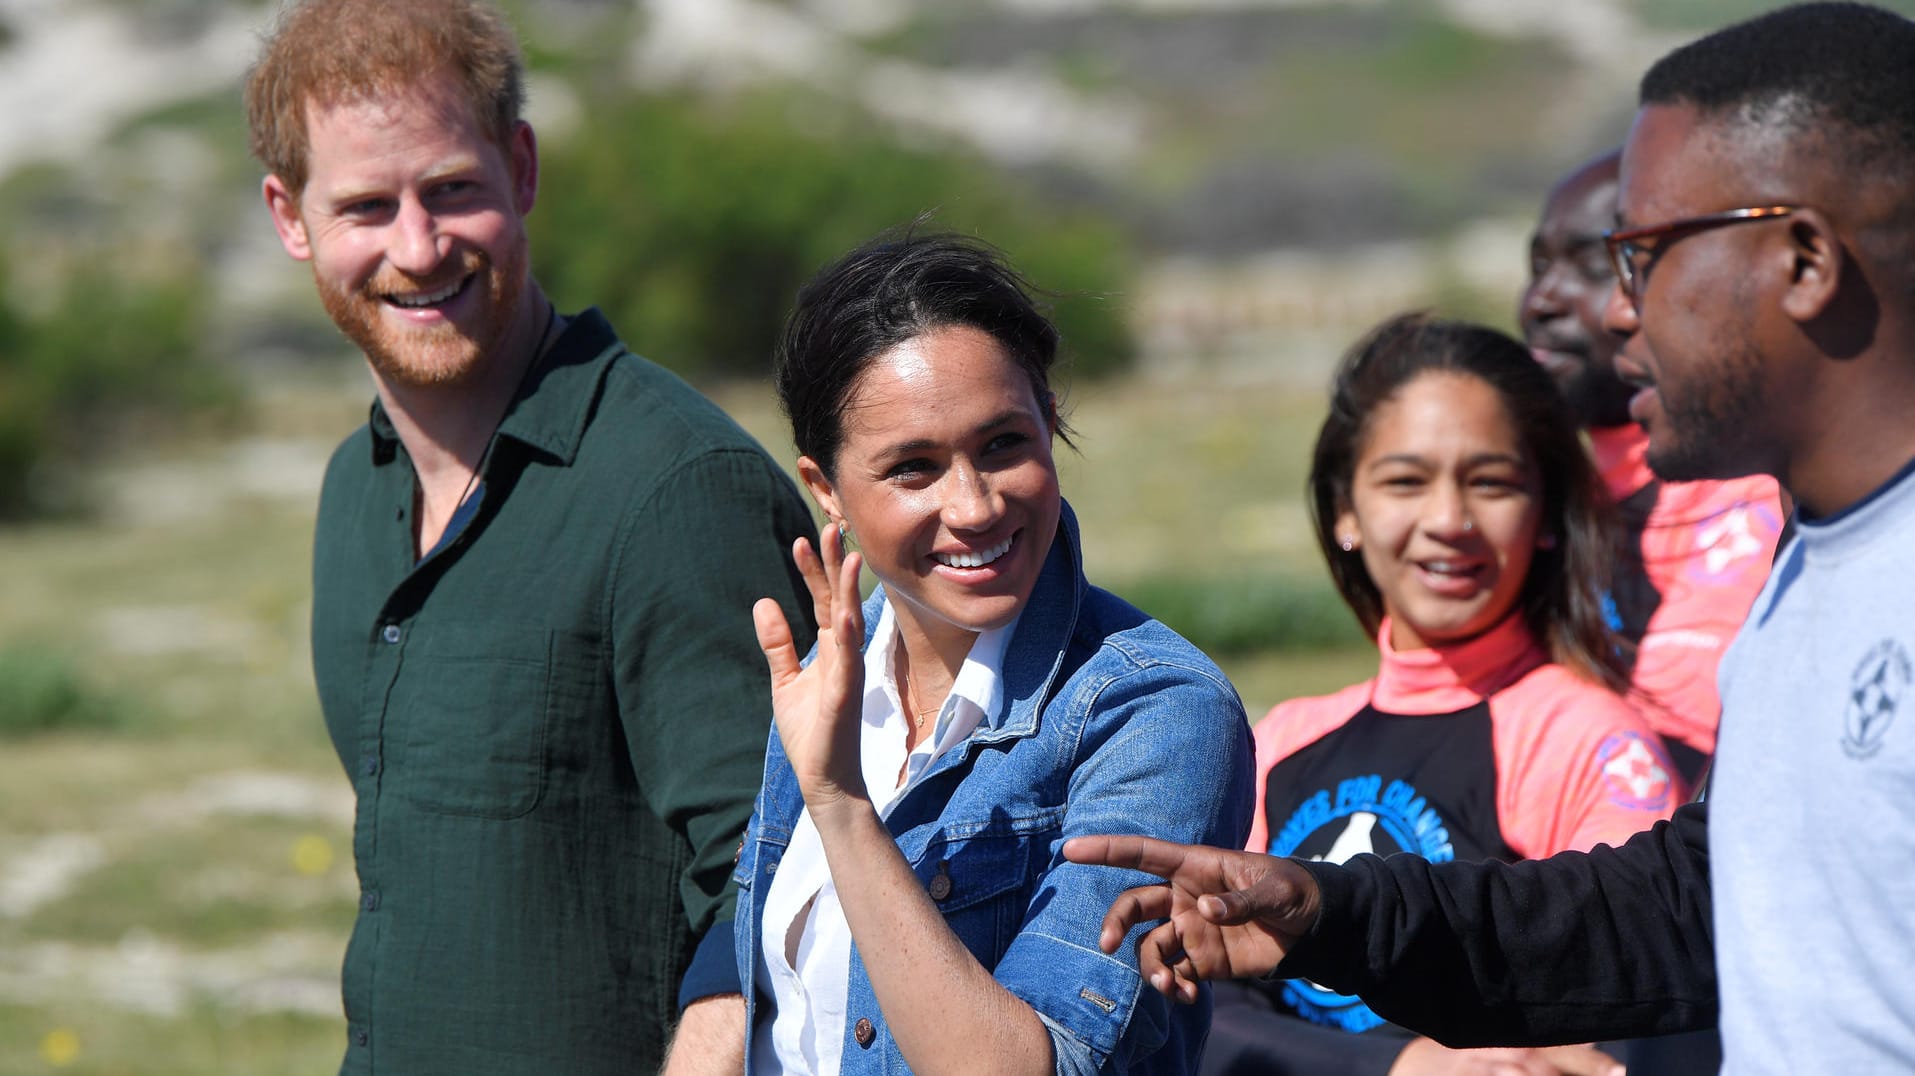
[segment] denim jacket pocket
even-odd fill
[[[546,765],[546,741],[555,689],[564,687],[555,649],[558,633],[515,631],[492,625],[438,630],[410,646],[387,709],[389,723],[401,723],[393,777],[405,796],[419,808],[436,813],[502,820],[524,816],[538,804],[543,793]]]
[[[1049,841],[1029,833],[992,832],[959,840],[932,843],[914,869],[926,891],[957,937],[989,969],[1006,950],[1022,925],[1029,894],[1042,874],[1048,857]]]

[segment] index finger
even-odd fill
[[[1062,850],[1066,859],[1075,863],[1107,866],[1139,870],[1168,879],[1187,864],[1197,848],[1155,838],[1133,835],[1094,835],[1072,838],[1066,842]]]

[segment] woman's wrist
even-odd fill
[[[801,781],[800,789],[804,804],[814,823],[821,831],[831,825],[839,824],[866,814],[876,816],[876,811],[862,782],[854,789],[838,783],[821,781],[814,785]]]

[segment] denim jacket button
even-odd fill
[[[869,1048],[875,1040],[876,1036],[875,1027],[868,1018],[859,1018],[856,1022],[854,1028],[854,1039],[861,1048]]]
[[[937,902],[943,902],[951,896],[954,887],[945,862],[940,862],[937,873],[930,881],[927,887],[930,897]]]

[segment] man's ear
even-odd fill
[[[1782,297],[1782,309],[1793,320],[1802,324],[1817,319],[1835,302],[1842,285],[1849,255],[1832,225],[1820,211],[1806,207],[1796,210],[1785,220],[1789,269],[1789,281]]]
[[[290,257],[303,261],[310,260],[312,252],[306,228],[299,211],[299,199],[277,175],[268,175],[262,183],[262,194],[283,248]]]
[[[530,125],[521,119],[512,133],[508,154],[508,162],[511,167],[515,205],[520,216],[529,215],[535,203],[538,181],[538,161],[535,135]]]
[[[845,521],[833,484],[815,459],[807,455],[799,456],[797,465],[800,478],[812,497],[829,521],[843,526]]]

